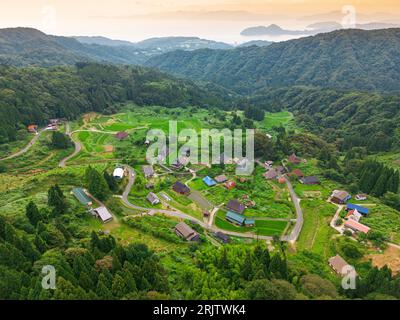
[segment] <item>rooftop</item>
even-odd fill
[[[100,207],[94,210],[98,215],[100,219],[104,222],[106,222],[113,219],[113,217],[106,207]]]
[[[92,204],[92,200],[85,192],[82,188],[74,188],[72,191],[74,195],[78,200],[80,202],[84,205],[90,205]]]
[[[350,203],[348,203],[347,206],[347,210],[356,210],[360,213],[364,215],[368,215],[369,213],[369,209],[361,206]]]
[[[216,181],[215,181],[211,178],[208,176],[204,178],[203,181],[206,185],[210,187],[216,185]]]
[[[349,220],[345,222],[345,227],[352,229],[356,231],[361,232],[367,234],[370,230],[370,228],[352,219],[349,219]]]

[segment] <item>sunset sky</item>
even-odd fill
[[[341,19],[343,6],[352,5],[356,10],[359,22],[384,21],[400,23],[400,5],[399,0],[322,0],[184,0],[5,0],[1,0],[0,23],[1,28],[9,27],[24,26],[37,28],[48,33],[60,35],[101,35],[113,38],[135,41],[155,36],[181,35],[188,36],[198,36],[218,40],[224,40],[229,42],[240,41],[238,36],[241,30],[246,27],[276,23],[286,28],[305,28],[309,23],[337,20]]]

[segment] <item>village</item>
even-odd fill
[[[110,174],[121,188],[113,197],[120,200],[123,207],[134,212],[136,217],[163,215],[177,221],[175,227],[170,232],[190,243],[201,243],[205,237],[217,243],[226,244],[244,240],[255,241],[265,241],[269,246],[277,240],[285,242],[294,247],[304,245],[304,228],[309,228],[308,206],[303,204],[312,202],[314,197],[321,198],[330,186],[321,175],[313,169],[312,159],[306,159],[293,154],[281,160],[257,160],[255,173],[249,177],[235,175],[236,167],[246,166],[246,159],[227,159],[221,154],[224,164],[215,166],[195,165],[190,164],[190,150],[183,148],[178,158],[170,164],[163,164],[170,154],[168,148],[160,151],[156,163],[139,163],[132,166],[115,162]],[[353,195],[341,188],[331,188],[325,201],[337,209],[331,211],[328,225],[336,234],[356,240],[361,235],[367,235],[374,229],[363,223],[371,211],[371,205],[366,203],[369,196],[361,193]],[[70,134],[79,150],[65,161],[65,165],[74,164],[80,156],[88,151],[85,141],[81,138],[86,131],[92,135],[100,135],[105,138],[102,147],[106,154],[110,152],[105,148],[113,145],[126,145],[134,137],[136,147],[144,159],[144,151],[150,143],[142,134],[138,136],[132,130],[117,130],[123,127],[116,124],[106,126],[97,124],[93,127],[75,129]],[[107,233],[109,223],[121,220],[108,205],[94,198],[83,185],[78,185],[70,190],[71,194],[86,210],[89,215],[101,221]],[[45,131],[58,131],[66,123],[64,119],[51,119],[46,127],[40,131],[37,125],[30,125],[27,131],[36,136]],[[341,265],[348,265],[343,256],[337,255],[326,259],[326,263],[341,277]],[[266,134],[270,140],[273,135]],[[116,150],[114,146],[110,150]]]

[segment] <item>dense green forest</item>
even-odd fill
[[[283,42],[275,43],[267,47],[256,47],[240,48],[232,50],[198,50],[194,52],[177,51],[150,58],[145,64],[149,66],[159,68],[167,72],[181,75],[198,80],[210,81],[245,94],[253,93],[259,89],[283,87],[298,85],[310,85],[327,88],[388,91],[399,90],[400,57],[398,53],[400,49],[400,29],[385,29],[372,31],[354,30],[344,30]]]
[[[372,152],[387,151],[400,148],[400,136],[398,131],[400,116],[400,99],[398,95],[350,91],[304,87],[294,87],[272,90],[267,90],[242,101],[241,105],[252,105],[267,111],[278,111],[286,108],[295,114],[297,122],[308,131],[312,132],[331,143],[336,143],[339,150],[348,150],[354,147],[365,147]]]
[[[188,81],[177,79],[154,70],[138,67],[122,67],[84,63],[80,63],[75,67],[55,67],[46,69],[37,67],[23,68],[0,66],[0,143],[5,143],[16,140],[17,131],[33,123],[44,126],[50,118],[60,118],[75,119],[82,113],[93,111],[111,113],[116,111],[115,106],[119,103],[130,101],[140,105],[155,105],[176,107],[194,105],[204,107],[214,106],[220,108],[229,107],[230,101],[222,89],[216,88],[214,92],[212,88],[202,88]]]
[[[194,244],[179,250],[168,257],[152,252],[145,244],[137,243],[121,246],[112,236],[94,232],[90,234],[80,232],[75,224],[83,215],[65,207],[63,191],[56,185],[50,188],[48,194],[48,207],[39,209],[32,201],[26,206],[26,217],[13,221],[0,214],[0,298],[5,299],[63,300],[156,299],[200,299],[205,300],[224,299],[285,300],[362,298],[371,299],[391,299],[400,298],[399,284],[400,276],[393,277],[389,269],[368,268],[365,277],[358,280],[357,290],[343,293],[337,281],[326,277],[325,264],[308,253],[302,253],[301,258],[314,263],[310,269],[287,259],[285,245],[279,242],[277,251],[270,253],[265,244],[225,246],[218,249],[212,246],[201,246]],[[42,268],[48,265],[54,266],[57,273],[56,290],[42,289]],[[342,247],[349,256],[357,256],[359,253],[352,243],[344,243]],[[309,269],[315,270],[315,274],[309,273]]]

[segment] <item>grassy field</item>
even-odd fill
[[[335,230],[331,228],[329,224],[337,209],[334,205],[328,203],[324,200],[317,200],[303,200],[301,204],[304,214],[304,223],[302,231],[298,240],[297,247],[298,250],[307,250],[320,255],[326,258],[330,258],[331,252],[329,245],[330,240],[335,233]]]
[[[267,236],[282,235],[286,228],[289,223],[285,221],[267,220],[256,220],[256,224],[255,227],[240,227],[230,223],[225,219],[226,212],[220,210],[217,214],[215,220],[215,225],[220,229],[234,232],[243,233],[248,233],[250,232],[259,235],[263,236]]]
[[[283,112],[272,113],[268,113],[265,115],[265,119],[257,124],[258,128],[263,130],[270,131],[275,127],[279,127],[282,126],[289,130],[297,130],[296,125],[295,123],[293,114],[287,111],[281,111]]]
[[[30,174],[34,171],[46,171],[57,167],[60,160],[72,152],[72,148],[67,150],[63,150],[53,149],[50,144],[52,132],[47,131],[42,133],[35,145],[30,148],[27,152],[23,154],[18,157],[0,162],[6,168],[6,172],[20,173],[25,174]]]

